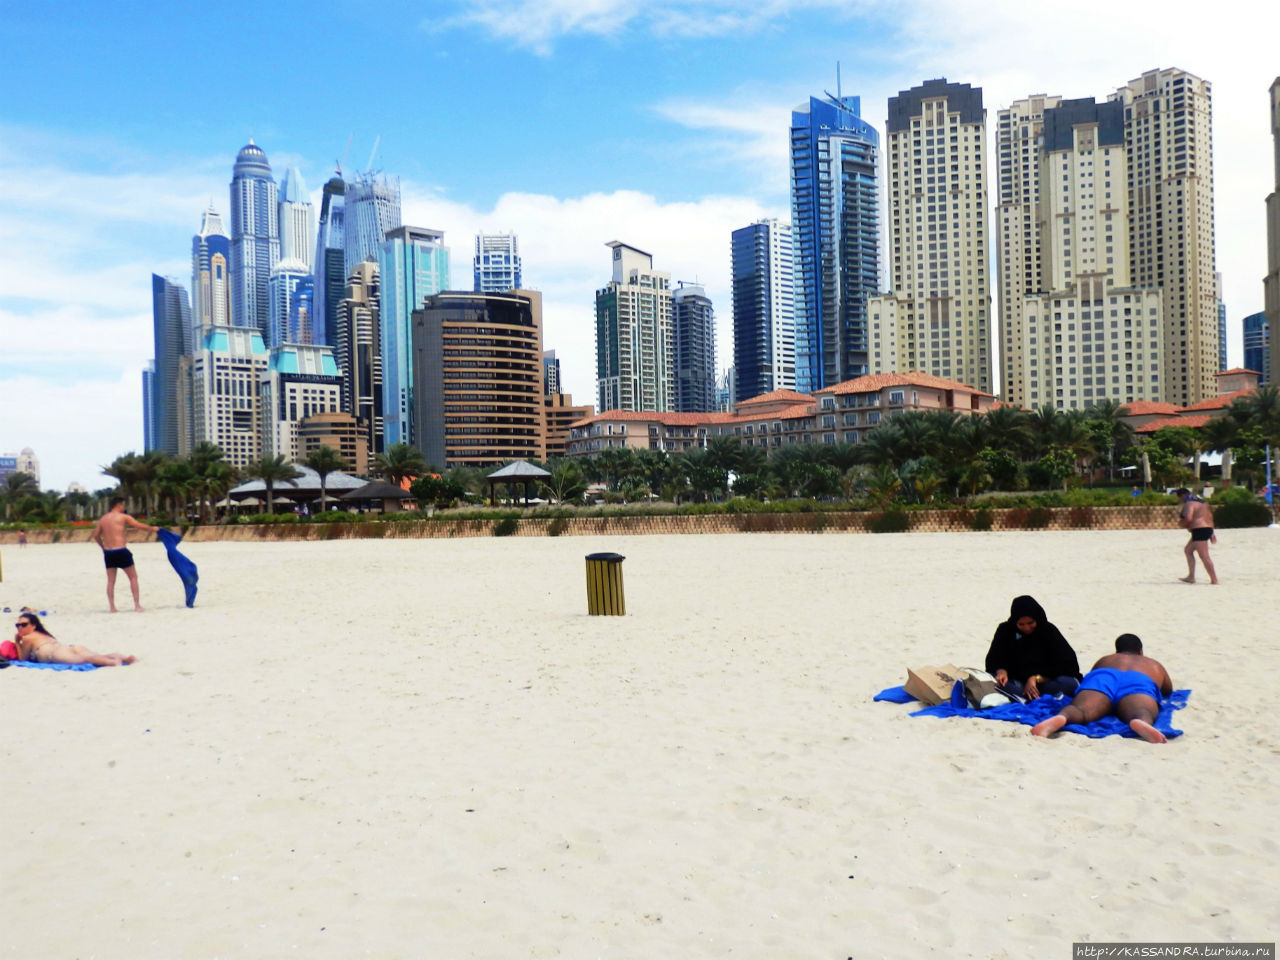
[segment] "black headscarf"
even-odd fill
[[[1049,622],[1041,605],[1031,597],[1024,595],[1015,598],[1011,603],[1009,619],[998,625],[986,658],[985,667],[988,673],[993,674],[1002,669],[1008,673],[1010,679],[1025,684],[1028,678],[1037,674],[1053,679],[1062,676],[1081,677],[1076,653],[1057,628]],[[1030,634],[1020,634],[1015,623],[1023,617],[1031,617],[1037,624]]]

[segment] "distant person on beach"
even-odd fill
[[[1114,712],[1138,736],[1151,743],[1165,743],[1167,738],[1153,726],[1158,716],[1160,698],[1172,693],[1173,685],[1169,674],[1159,662],[1143,655],[1142,641],[1135,634],[1123,634],[1115,640],[1116,653],[1100,658],[1081,683],[1072,701],[1055,715],[1034,726],[1031,731],[1034,736],[1046,737],[1069,724],[1087,724]]]
[[[110,612],[117,612],[114,597],[115,582],[118,570],[124,570],[129,580],[135,611],[142,612],[138,579],[133,557],[127,546],[127,526],[155,533],[159,528],[141,523],[125,512],[125,498],[117,497],[110,500],[109,511],[98,520],[91,539],[102,548],[106,570],[108,599]]]
[[[32,612],[20,614],[15,624],[14,643],[19,653],[19,659],[32,662],[72,664],[91,664],[97,666],[118,666],[135,662],[135,656],[114,653],[110,654],[98,654],[82,646],[63,644],[45,629],[38,615]]]
[[[1073,694],[1081,676],[1076,653],[1055,625],[1049,622],[1042,607],[1031,596],[1018,596],[1012,601],[1009,618],[997,627],[985,661],[986,672],[992,675],[1000,686],[1016,694],[1033,700],[1044,694]]]
[[[1186,488],[1179,488],[1175,494],[1184,502],[1179,515],[1179,525],[1190,531],[1190,538],[1183,550],[1188,566],[1188,576],[1179,579],[1188,584],[1195,584],[1196,556],[1198,555],[1208,575],[1211,584],[1219,584],[1215,568],[1209,553],[1209,544],[1217,542],[1213,524],[1213,516],[1208,504],[1200,497],[1193,494]]]
[[[27,546],[27,538],[25,529],[20,529],[17,534],[17,543],[20,548]]]

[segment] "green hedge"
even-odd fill
[[[1220,528],[1262,527],[1270,525],[1273,521],[1272,510],[1264,501],[1252,496],[1249,501],[1228,501],[1216,507],[1213,511],[1214,525]]]

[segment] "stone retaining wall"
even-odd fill
[[[539,518],[517,520],[512,536],[569,536],[726,533],[751,532],[802,533],[869,533],[882,514],[871,512],[825,512],[640,516],[592,516],[561,519]],[[489,519],[434,519],[417,522],[393,521],[368,521],[345,523],[314,523],[206,525],[191,528],[186,534],[187,541],[323,540],[357,538],[402,539],[492,536],[500,521]],[[982,511],[990,516],[992,531],[1169,529],[1177,527],[1178,505],[1138,505],[1117,507],[1017,508]],[[968,509],[905,511],[910,531],[965,532],[972,530],[978,513]],[[27,531],[28,543],[88,543],[91,526],[57,529],[32,528]],[[0,546],[16,546],[17,532],[0,532]]]

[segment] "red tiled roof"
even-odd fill
[[[951,391],[960,390],[982,396],[994,396],[965,384],[917,371],[910,371],[906,373],[886,373],[863,376],[828,387],[818,392],[839,395],[859,393],[877,392],[887,387],[900,386],[920,386]]]
[[[1150,434],[1166,427],[1183,427],[1195,429],[1203,426],[1215,418],[1206,414],[1192,415],[1172,416],[1154,420],[1135,429],[1134,433],[1145,434]]]
[[[1186,411],[1217,410],[1224,409],[1229,406],[1233,400],[1252,395],[1257,391],[1253,388],[1247,388],[1214,397],[1208,398],[1183,408]]]
[[[764,394],[741,401],[736,406],[741,407],[747,405],[768,403],[786,400],[796,403],[807,402],[812,402],[812,396],[792,390],[778,389]]]
[[[1221,377],[1230,375],[1243,374],[1251,374],[1260,376],[1262,372],[1246,368],[1235,368],[1219,372],[1215,376]]]
[[[1155,401],[1131,401],[1121,405],[1128,410],[1128,416],[1139,416],[1160,415],[1173,416],[1177,414],[1180,408],[1171,403]]]

